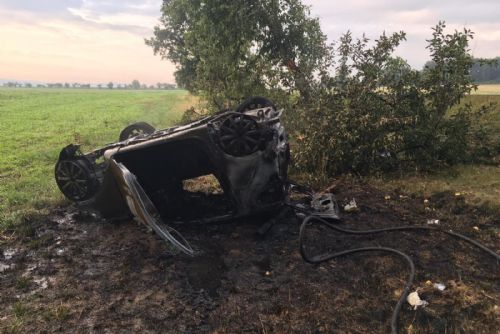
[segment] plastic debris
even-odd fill
[[[385,195],[384,198],[386,200],[390,200],[391,198],[391,196],[389,195]]]
[[[428,302],[419,298],[421,297],[419,296],[417,291],[413,291],[415,292],[410,293],[407,298],[407,302],[412,306],[415,311],[419,306],[424,307],[429,304],[428,303]]]
[[[478,226],[474,226],[473,228],[475,231],[479,231],[480,230]]]
[[[425,204],[429,203],[429,200],[428,199],[424,199],[423,203],[424,201],[424,205]]]
[[[356,202],[354,198],[348,203],[348,204],[344,206],[344,211],[347,212],[353,212],[358,211],[357,203]]]
[[[15,249],[5,249],[3,252],[4,258],[7,260],[9,260],[17,253]]]
[[[427,222],[428,225],[437,225],[441,222],[437,219],[428,219]]]
[[[434,282],[433,287],[441,291],[443,291],[447,288],[446,287],[444,284],[440,283],[435,283]]]
[[[11,266],[0,262],[0,273],[1,273],[11,268]]]

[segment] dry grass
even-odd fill
[[[473,93],[475,95],[500,95],[500,84],[485,84],[483,85],[479,85],[478,90]]]
[[[380,188],[389,190],[400,189],[404,192],[417,194],[427,199],[434,194],[445,191],[450,191],[454,193],[458,196],[464,197],[466,202],[473,205],[494,209],[500,209],[500,166],[467,165],[463,165],[447,171],[441,171],[435,174],[425,175],[420,174],[406,175],[399,177],[394,176],[375,179],[371,179],[371,183]]]

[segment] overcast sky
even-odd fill
[[[160,82],[173,82],[174,65],[153,55],[151,49],[144,44],[144,38],[150,37],[160,14],[161,0],[0,0],[0,79],[32,80],[48,82],[76,82],[105,83],[110,81],[126,83],[136,79],[149,84]],[[460,29],[466,26],[476,33],[471,45],[472,54],[477,57],[500,57],[500,0],[478,0],[474,1],[454,0],[407,0],[355,0],[345,1],[323,0],[302,0],[311,6],[312,15],[320,18],[323,30],[331,41],[338,39],[341,34],[349,30],[356,36],[364,34],[373,39],[384,31],[388,33],[403,30],[407,32],[407,41],[398,49],[397,54],[407,59],[412,66],[420,68],[428,58],[425,40],[431,36],[430,28],[440,20],[445,20],[450,29]]]

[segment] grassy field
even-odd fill
[[[158,128],[169,126],[180,117],[182,111],[191,105],[193,98],[184,90],[171,91],[65,90],[43,89],[0,89],[0,226],[11,223],[19,216],[31,210],[41,210],[62,199],[62,195],[58,191],[53,178],[53,169],[60,150],[69,143],[81,143],[84,151],[118,140],[119,133],[126,125],[138,121],[146,121]]]

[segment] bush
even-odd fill
[[[448,34],[444,33],[445,24],[440,22],[433,30],[433,35],[428,44],[434,66],[421,71],[413,70],[403,59],[393,57],[393,51],[405,38],[403,31],[389,36],[383,35],[370,47],[367,39],[353,41],[349,33],[343,36],[334,56],[335,75],[323,77],[320,83],[315,86],[314,99],[304,100],[299,103],[290,120],[296,141],[293,152],[297,167],[301,170],[329,175],[347,172],[365,173],[398,169],[414,168],[426,170],[439,166],[453,164],[469,160],[472,155],[471,145],[477,133],[472,132],[472,125],[478,113],[468,104],[461,106],[451,113],[450,108],[460,103],[461,99],[475,88],[468,73],[473,61],[468,49],[468,42],[473,36],[469,30]],[[297,121],[307,119],[307,123]]]
[[[164,1],[160,26],[155,27],[154,36],[146,42],[154,51],[177,65],[176,78],[178,85],[203,98],[204,110],[211,112],[234,107],[248,96],[266,96],[287,110],[286,122],[292,135],[293,153],[299,170],[331,175],[347,172],[365,173],[408,168],[428,169],[477,158],[488,153],[481,144],[484,134],[472,130],[476,113],[470,105],[463,105],[450,113],[450,108],[459,104],[462,98],[474,88],[469,73],[473,62],[468,47],[473,32],[467,29],[449,34],[444,33],[445,24],[441,22],[435,27],[428,46],[431,56],[430,65],[422,71],[413,70],[406,61],[393,55],[393,51],[406,38],[403,32],[382,36],[372,43],[365,38],[354,40],[349,33],[342,37],[336,48],[327,44],[318,20],[310,16],[308,7],[303,5],[300,0],[230,0],[210,0],[200,5],[197,1],[183,0]],[[185,114],[185,121],[197,115],[192,110]]]

